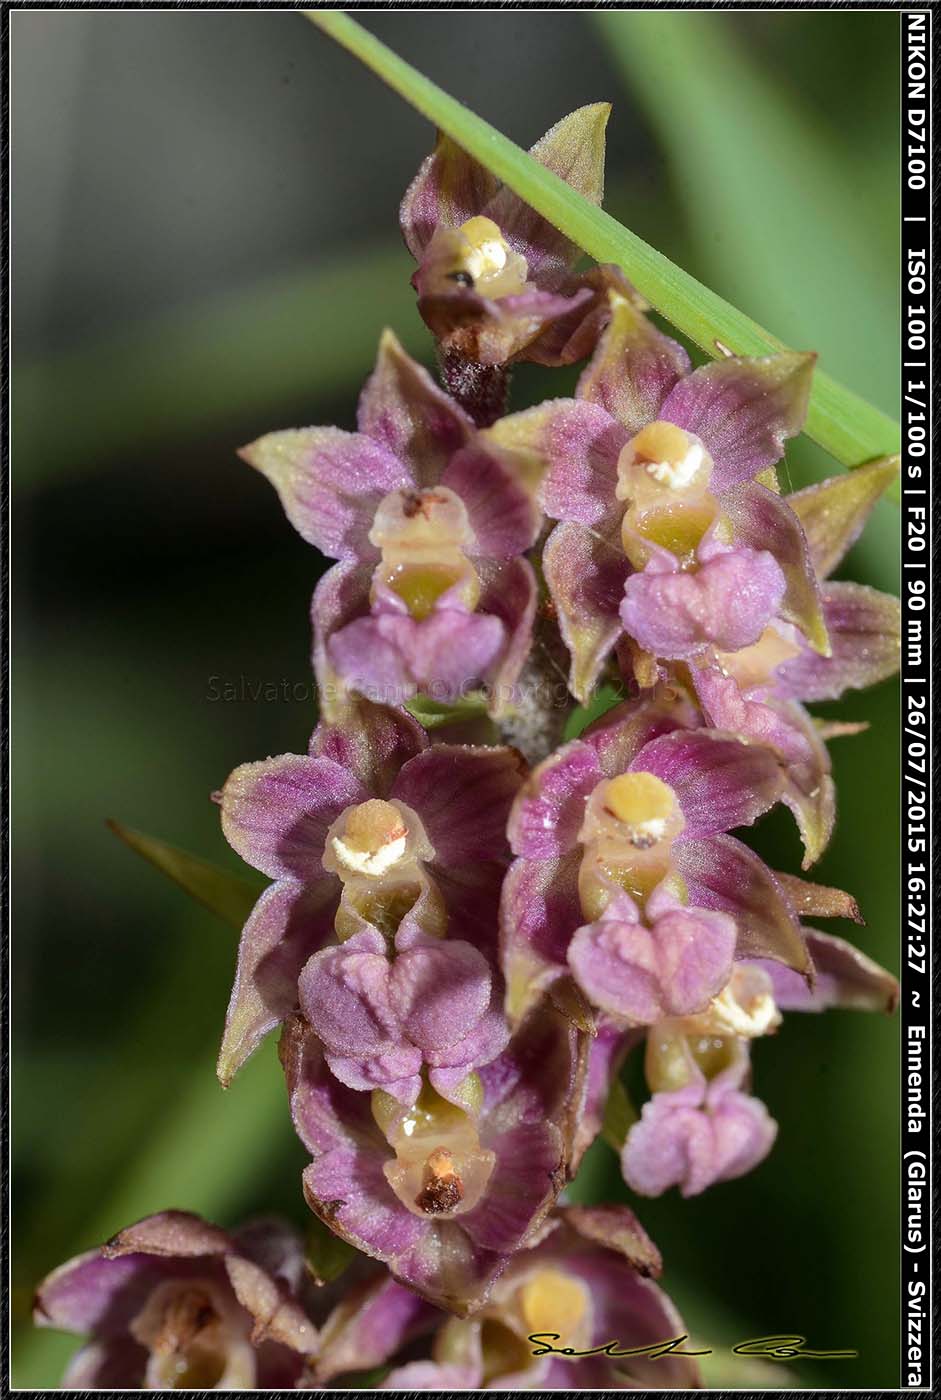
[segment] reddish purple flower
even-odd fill
[[[418,692],[447,703],[478,689],[489,689],[494,709],[506,702],[527,653],[536,603],[533,569],[522,556],[536,539],[542,519],[533,494],[513,467],[508,455],[476,431],[470,419],[403,350],[389,330],[382,337],[376,368],[360,397],[357,433],[330,427],[269,433],[240,454],[275,485],[289,519],[304,539],[338,562],[320,581],[313,600],[315,668],[327,718],[337,689],[349,687],[376,700],[400,705]]]
[[[720,1054],[731,1062],[709,1078],[698,1063],[688,1041],[682,1042],[686,1063],[681,1070],[675,1061],[680,1055],[672,1042],[665,1055],[671,1058],[669,1079],[686,1078],[678,1087],[656,1091],[643,1109],[640,1118],[628,1132],[621,1158],[625,1181],[642,1196],[659,1196],[674,1184],[684,1197],[696,1196],[713,1184],[747,1174],[770,1152],[778,1129],[761,1102],[741,1091],[749,1073],[749,1059],[742,1041],[725,1042],[706,1040],[706,1056],[715,1054],[711,1045],[718,1044]],[[673,1042],[673,1032],[651,1032],[651,1039],[661,1035]]]
[[[331,1066],[349,1085],[383,1085],[402,1098],[415,1097],[422,1065],[429,1065],[436,1085],[447,1093],[473,1067],[500,1052],[506,1033],[498,1004],[503,991],[493,970],[499,891],[508,852],[505,833],[508,810],[522,779],[520,757],[511,749],[429,744],[422,730],[408,716],[360,701],[342,725],[317,728],[308,755],[289,754],[236,768],[220,794],[223,832],[245,861],[272,879],[245,925],[219,1062],[219,1076],[226,1084],[268,1031],[302,1005],[323,1039]]]
[[[291,1388],[301,1376],[305,1362],[318,1348],[318,1332],[309,1315],[310,1287],[305,1275],[302,1242],[286,1227],[264,1221],[229,1234],[187,1212],[167,1210],[128,1227],[103,1247],[79,1256],[53,1271],[38,1288],[35,1307],[36,1324],[88,1335],[91,1340],[73,1357],[61,1384],[68,1389],[206,1389]]]
[[[465,1080],[460,1094],[448,1101],[427,1085],[410,1108],[380,1090],[371,1094],[342,1085],[326,1066],[319,1041],[301,1016],[289,1021],[281,1044],[296,1131],[314,1159],[304,1174],[304,1191],[312,1210],[339,1235],[363,1252],[386,1263],[396,1278],[442,1307],[463,1314],[479,1306],[515,1251],[527,1245],[565,1182],[584,1083],[584,1040],[562,1016],[547,1010],[529,1019],[501,1055]]]
[[[673,1304],[653,1279],[661,1273],[660,1255],[631,1212],[624,1206],[559,1208],[551,1216],[536,1247],[516,1253],[481,1310],[469,1319],[452,1318],[436,1331],[430,1359],[413,1361],[390,1372],[383,1388],[411,1390],[641,1389],[685,1389],[701,1385],[696,1359],[683,1353],[683,1344],[663,1355],[617,1356],[618,1352],[658,1347],[686,1336],[686,1327]],[[559,1354],[566,1348],[576,1352],[604,1348],[613,1342],[612,1354],[583,1357]]]
[[[593,1004],[631,1024],[656,1022],[666,1014],[688,1014],[703,1009],[730,978],[733,957],[772,956],[806,973],[808,962],[798,922],[772,872],[754,854],[725,832],[753,822],[781,797],[781,769],[772,752],[724,732],[694,727],[697,712],[678,691],[659,688],[649,698],[620,706],[536,768],[514,801],[508,831],[516,859],[505,880],[501,905],[502,952],[510,1020],[524,1013],[546,988],[570,972]]]
[[[773,748],[784,764],[786,780],[782,798],[795,815],[805,847],[805,868],[819,858],[829,841],[835,818],[835,793],[824,737],[801,702],[839,698],[846,690],[862,688],[888,677],[898,669],[900,649],[899,600],[857,583],[826,581],[861,531],[878,497],[898,477],[898,459],[888,458],[831,478],[786,498],[803,526],[812,562],[821,581],[822,614],[830,641],[829,654],[823,655],[811,648],[798,630],[782,618],[773,619],[756,644],[734,653],[708,652],[690,672],[706,721]]]
[[[764,359],[730,358],[690,371],[685,350],[659,332],[629,300],[612,292],[612,320],[579,383],[576,400],[557,400],[502,420],[491,431],[495,441],[544,462],[543,503],[547,515],[561,522],[547,542],[543,560],[545,575],[572,658],[571,689],[579,699],[587,699],[611,649],[624,632],[639,648],[657,658],[690,660],[712,645],[732,652],[756,642],[772,618],[781,615],[804,629],[813,647],[827,648],[816,580],[801,525],[793,511],[760,479],[781,457],[785,439],[800,431],[805,415],[814,355],[784,353]]]
[[[401,203],[400,219],[404,238],[418,265],[412,280],[418,294],[418,309],[439,343],[443,370],[451,391],[480,409],[489,422],[501,411],[490,385],[502,391],[502,378],[486,370],[520,358],[550,365],[569,364],[589,354],[609,314],[605,288],[612,283],[627,290],[616,268],[601,268],[579,276],[572,271],[580,249],[442,133],[432,154],[424,162]],[[532,149],[530,154],[597,205],[603,196],[604,134],[611,106],[600,102],[577,110],[560,121]]]

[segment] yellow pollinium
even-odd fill
[[[586,1316],[588,1305],[585,1287],[581,1282],[557,1269],[543,1268],[534,1273],[520,1289],[519,1304],[523,1320],[529,1333],[559,1332],[563,1344],[577,1333]]]
[[[458,270],[470,277],[473,286],[480,294],[494,299],[521,293],[525,287],[528,271],[526,258],[515,252],[505,240],[499,227],[494,221],[483,216],[475,216],[460,226],[458,233],[461,238],[461,265]]]
[[[662,463],[674,468],[683,462],[688,453],[690,445],[690,437],[684,430],[667,421],[655,421],[642,429],[637,433],[632,441],[634,460],[645,465],[655,466]]]
[[[675,808],[676,800],[672,789],[655,775],[642,771],[622,774],[608,781],[604,790],[603,800],[605,809],[620,822],[639,834],[647,833],[655,836],[664,829]]]
[[[342,824],[342,830],[331,833],[330,844],[341,875],[379,876],[385,874],[402,859],[406,851],[409,833],[407,825],[400,810],[391,803],[378,799],[371,799],[348,809]]]

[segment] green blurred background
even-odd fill
[[[151,1210],[176,1204],[225,1222],[272,1207],[304,1222],[298,1179],[304,1156],[292,1137],[271,1044],[224,1095],[212,1071],[235,956],[232,932],[176,892],[107,833],[110,816],[234,867],[207,795],[238,762],[303,746],[315,716],[308,674],[308,599],[322,562],[287,526],[270,486],[235,459],[234,447],[274,427],[325,421],[348,426],[382,326],[391,323],[412,351],[430,358],[396,224],[397,201],[433,139],[427,125],[346,55],[292,12],[15,12],[12,16],[13,105],[14,443],[14,1386],[54,1386],[73,1339],[29,1329],[30,1293],[45,1270]],[[887,411],[897,413],[898,16],[849,11],[788,13],[362,12],[361,20],[410,61],[524,145],[580,103],[611,99],[607,207],[648,241]],[[752,1176],[685,1203],[674,1194],[640,1208],[668,1261],[665,1281],[693,1331],[719,1347],[752,1336],[797,1330],[819,1348],[859,1348],[860,1359],[793,1366],[796,1383],[868,1388],[898,1384],[898,1028],[887,1019],[838,1013],[794,1018],[756,1053],[756,1088],[782,1126],[773,1156]],[[851,888],[870,922],[851,937],[897,971],[897,688],[891,683],[828,710],[873,725],[863,737],[833,744],[842,816],[817,878]],[[844,572],[891,590],[897,583],[897,514],[883,505]],[[773,863],[796,870],[799,846],[787,820],[773,817],[756,838]],[[593,1149],[580,1191],[626,1197],[611,1152]],[[515,405],[568,390],[572,378],[520,372]],[[835,467],[803,439],[787,456],[794,485]],[[251,686],[284,681],[298,689],[279,702],[249,699]],[[210,699],[229,684],[245,699]]]

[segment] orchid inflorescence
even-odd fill
[[[807,926],[820,917],[860,918],[851,895],[771,868],[733,833],[783,802],[794,815],[809,869],[828,845],[836,811],[827,740],[863,727],[813,718],[803,706],[892,675],[900,650],[897,602],[867,586],[830,580],[898,466],[885,458],[785,495],[776,469],[805,416],[815,356],[788,352],[757,359],[725,355],[695,370],[616,267],[576,270],[579,249],[443,135],[406,193],[400,213],[421,314],[436,339],[443,387],[386,330],[360,400],[355,433],[323,426],[269,433],[240,453],[273,484],[295,529],[334,563],[315,589],[311,619],[322,716],[306,750],[239,766],[217,794],[225,837],[270,882],[244,925],[217,1073],[224,1085],[276,1025],[294,1126],[310,1156],[302,1191],[319,1224],[352,1248],[346,1271],[324,1279],[290,1229],[265,1221],[228,1234],[182,1211],[151,1217],[50,1275],[39,1291],[37,1320],[93,1336],[70,1366],[69,1385],[323,1388],[378,1366],[382,1385],[409,1389],[687,1387],[699,1384],[695,1359],[642,1352],[686,1331],[657,1282],[661,1259],[628,1206],[568,1204],[563,1192],[596,1137],[616,1142],[626,1185],[638,1195],[695,1194],[752,1170],[770,1152],[778,1127],[751,1090],[750,1047],[792,1011],[841,1006],[892,1010],[895,980],[849,942]],[[565,117],[531,150],[534,157],[600,204],[608,107],[597,103]],[[552,367],[587,360],[574,395],[506,414],[510,366],[521,359]],[[628,1056],[641,1060],[649,1098],[612,1139],[610,1105]],[[562,1356],[532,1343],[544,1334],[582,1354],[616,1339],[634,1356]]]

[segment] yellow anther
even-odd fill
[[[489,298],[498,298],[521,293],[525,287],[529,267],[524,256],[515,252],[505,240],[497,224],[485,216],[475,216],[460,226],[458,232],[461,236],[463,257],[458,271],[463,271],[471,278],[474,289]]]
[[[400,810],[390,803],[377,798],[347,809],[340,830],[332,832],[330,840],[333,855],[340,868],[339,873],[372,876],[384,875],[403,858],[406,851],[409,833],[407,825]]]
[[[662,835],[676,807],[676,798],[671,788],[655,775],[645,772],[631,772],[615,777],[606,784],[603,795],[603,807],[619,821],[630,829],[632,843],[636,837],[650,845]]]
[[[588,1301],[584,1285],[578,1280],[557,1269],[543,1268],[534,1273],[520,1289],[520,1309],[529,1334],[557,1331],[565,1338],[575,1334],[588,1309]]]

